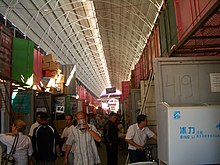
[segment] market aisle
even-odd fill
[[[127,144],[124,142],[123,142],[119,145],[118,156],[118,165],[125,165],[126,160],[127,156]],[[99,156],[100,154],[101,164],[99,165],[105,165],[107,164],[107,160],[106,151],[104,143],[101,143],[99,147],[98,148]]]
[[[118,159],[118,165],[124,165],[126,161],[127,155],[127,144],[123,141],[122,141],[119,146]],[[98,150],[101,161],[101,164],[98,165],[105,165],[107,164],[106,151],[104,143],[101,142],[99,146],[98,145]],[[56,161],[56,165],[63,165],[64,157],[58,157]]]

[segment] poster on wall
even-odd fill
[[[25,114],[29,114],[31,110],[32,106],[32,93],[24,91],[20,91],[22,92],[13,92],[12,97],[12,106],[13,112],[19,112]]]
[[[55,97],[54,100],[54,105],[56,113],[60,113],[64,114],[65,112],[65,97],[64,96],[62,97]]]
[[[73,98],[71,98],[70,103],[71,113],[74,117],[78,111],[78,100]]]

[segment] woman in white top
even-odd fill
[[[12,125],[12,131],[13,132],[9,133],[0,134],[0,141],[7,146],[7,152],[8,154],[11,150],[12,145],[15,139],[16,135],[18,136],[18,140],[15,151],[13,154],[13,155],[15,159],[15,165],[27,165],[29,164],[31,160],[31,156],[33,152],[32,145],[30,138],[26,135],[23,134],[24,131],[26,127],[26,123],[24,121],[20,120],[15,120]]]

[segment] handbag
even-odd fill
[[[5,152],[2,153],[2,158],[1,165],[14,165],[15,164],[15,160],[13,156],[13,154],[15,151],[18,140],[18,135],[17,135],[14,140],[12,147],[9,154],[8,154]]]

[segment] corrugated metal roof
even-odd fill
[[[27,36],[46,52],[53,52],[61,64],[76,64],[77,67],[76,76],[87,88],[98,97],[105,88],[111,87],[115,87],[120,90],[121,88],[121,81],[126,81],[130,79],[131,71],[137,63],[152,29],[161,7],[163,0],[157,0],[73,0],[2,0],[0,3],[0,13],[3,15]]]

